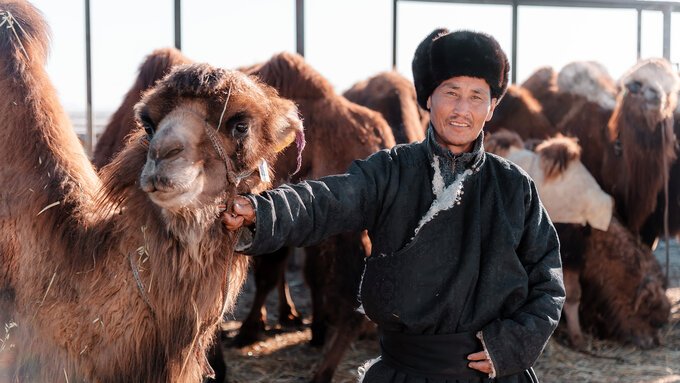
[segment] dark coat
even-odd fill
[[[376,153],[366,160],[354,162],[347,173],[292,185],[286,185],[251,198],[257,210],[255,235],[245,253],[252,254],[268,253],[284,245],[307,246],[339,232],[368,229],[372,244],[372,255],[368,257],[361,288],[361,301],[367,316],[378,324],[381,331],[431,335],[481,332],[500,382],[530,382],[531,367],[542,351],[558,322],[565,295],[563,283],[557,235],[539,199],[534,183],[524,171],[505,159],[483,152],[481,135],[472,153],[454,156],[436,143],[430,127],[427,139],[421,143],[403,145]],[[412,376],[380,361],[367,372],[364,382],[426,382],[425,377]],[[480,342],[479,349],[465,351],[462,355],[482,350]],[[430,378],[427,382],[454,381]],[[469,382],[486,380],[480,377]]]

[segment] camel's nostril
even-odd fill
[[[151,176],[152,177],[143,177],[140,184],[142,190],[147,193],[151,193],[156,191],[157,189],[154,181],[155,177]]]

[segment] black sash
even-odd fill
[[[474,332],[436,335],[413,335],[381,330],[380,335],[380,342],[382,354],[382,360],[391,367],[411,375],[429,378],[448,379],[464,379],[487,378],[486,374],[468,367],[467,355],[484,350],[481,343],[476,337]]]

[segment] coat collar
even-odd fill
[[[430,122],[427,132],[425,143],[430,162],[433,163],[435,157],[438,157],[443,175],[447,178],[447,174],[455,178],[456,175],[461,173],[469,168],[473,173],[477,173],[484,163],[485,159],[485,153],[483,144],[484,136],[483,130],[474,142],[472,150],[469,152],[458,154],[454,154],[448,149],[443,147],[436,141],[434,128]]]

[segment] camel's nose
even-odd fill
[[[151,193],[156,191],[157,189],[155,182],[156,177],[152,175],[153,176],[146,176],[142,177],[140,184],[142,190],[147,193]]]

